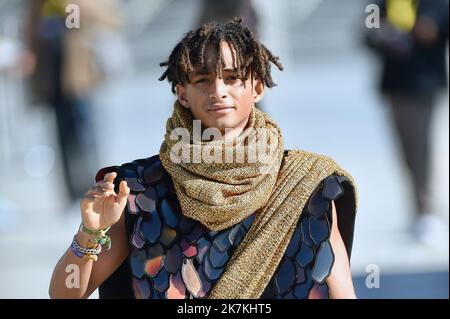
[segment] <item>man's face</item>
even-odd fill
[[[183,106],[190,109],[195,119],[201,120],[202,127],[207,128],[218,128],[223,134],[227,128],[233,129],[230,136],[238,136],[246,126],[254,103],[262,99],[264,91],[264,87],[261,81],[250,77],[245,82],[237,78],[237,73],[233,65],[233,59],[232,55],[234,52],[226,42],[222,42],[221,46],[222,54],[225,64],[222,74],[222,79],[212,73],[203,73],[199,69],[189,74],[189,83],[177,85],[177,91],[178,99]],[[207,65],[215,65],[216,55],[215,49],[211,46],[207,48],[205,60]]]

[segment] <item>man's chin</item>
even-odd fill
[[[225,132],[228,130],[232,130],[235,128],[236,124],[234,121],[219,121],[215,123],[214,127],[218,128],[221,132]]]
[[[233,131],[236,126],[235,122],[233,121],[213,121],[215,122],[211,122],[210,125],[207,126],[211,129],[213,129],[217,131],[215,132],[220,132],[221,136],[221,137],[225,137],[225,135],[228,131],[229,132]]]

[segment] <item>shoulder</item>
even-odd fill
[[[316,165],[323,165],[332,166],[338,168],[340,168],[337,162],[332,158],[326,155],[307,151],[299,149],[293,150],[285,150],[285,160],[289,160],[296,161],[299,163],[313,163]]]
[[[335,254],[331,243],[333,224],[340,219],[336,214],[333,203],[338,202],[346,196],[344,185],[346,181],[345,177],[332,174],[323,179],[310,196],[303,209],[283,257],[271,281],[263,295],[263,298],[327,298],[329,293],[325,281],[330,276],[335,260]],[[352,243],[351,236],[352,230],[348,226],[345,231],[348,232],[346,247],[350,253]],[[346,217],[344,223],[352,223],[352,218]]]
[[[356,193],[356,184],[352,175],[332,158],[326,155],[310,152],[303,150],[287,150],[285,153],[283,165],[292,164],[299,166],[304,170],[306,176],[313,179],[315,187],[321,183],[323,184],[332,174],[339,178],[339,184],[345,181],[349,183]]]
[[[114,172],[118,173],[114,183],[117,187],[121,180],[126,180],[128,185],[133,192],[143,192],[150,185],[157,184],[167,173],[161,163],[159,155],[155,155],[147,158],[137,159],[120,165],[104,167],[97,172],[95,179],[97,181],[101,180],[107,173]]]
[[[124,180],[130,189],[125,210],[125,226],[128,238],[130,238],[137,216],[142,212],[152,212],[160,202],[170,193],[174,193],[173,183],[169,175],[162,165],[158,154],[150,157],[136,160],[115,166],[110,166],[100,169],[96,175],[96,181],[101,180],[108,172],[116,172],[117,176],[114,181],[116,194],[118,192],[120,182]]]
[[[352,175],[345,170],[334,160],[327,156],[309,152],[301,151],[297,151],[297,156],[308,162],[309,171],[307,175],[312,175],[316,181],[314,191],[311,192],[303,209],[302,218],[299,224],[303,224],[304,230],[308,232],[309,237],[314,238],[322,234],[321,240],[327,238],[331,233],[331,225],[335,225],[338,229],[342,238],[349,258],[352,250],[358,197],[356,185]],[[312,241],[317,244],[321,241]]]
[[[353,244],[354,229],[356,216],[357,204],[356,190],[350,177],[345,175],[341,175],[333,173],[322,180],[310,197],[305,207],[302,216],[308,221],[304,221],[310,226],[307,229],[311,238],[317,237],[321,233],[320,229],[325,227],[327,240],[333,229],[336,233],[337,228],[344,243],[348,257],[350,258]],[[310,227],[315,224],[321,224],[316,227]]]
[[[327,178],[332,175],[341,176],[340,181],[341,182],[345,180],[350,183],[352,187],[356,189],[356,184],[354,179],[352,175],[336,161],[332,157],[325,155],[298,149],[293,150],[286,150],[284,153],[284,164],[290,162],[294,162],[299,165],[303,167],[307,170],[309,174],[317,174],[317,178],[321,181],[323,181]]]

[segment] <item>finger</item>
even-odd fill
[[[121,205],[123,205],[125,204],[127,199],[130,192],[130,188],[127,186],[127,182],[126,181],[122,181],[119,185],[119,192],[115,201]]]
[[[113,183],[100,181],[101,182],[97,182],[95,185],[97,188],[105,190],[112,190],[114,189],[114,185]]]
[[[88,190],[87,195],[92,195],[100,197],[106,197],[111,195],[115,195],[114,191],[110,190],[106,190],[96,187],[91,187],[89,191]]]
[[[107,182],[112,183],[117,176],[117,173],[115,172],[111,172],[107,174],[106,174],[103,179],[104,182]]]
[[[91,191],[86,195],[89,196],[94,196],[96,198],[106,198],[110,196],[112,196],[116,197],[115,193],[111,192],[92,191]]]
[[[83,197],[83,201],[84,200],[87,202],[94,202],[98,197],[99,199],[99,196],[92,194],[87,194]]]
[[[97,198],[100,198],[100,196],[89,192],[87,192],[82,199],[80,203],[81,210],[82,209],[92,209],[95,202]]]

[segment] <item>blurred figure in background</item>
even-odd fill
[[[258,17],[251,0],[229,0],[225,1],[221,0],[202,0],[201,11],[197,22],[197,26],[214,21],[219,23],[223,23],[237,16],[241,17],[243,21],[254,34],[258,37]]]
[[[448,0],[384,0],[377,3],[380,7],[381,25],[379,29],[370,29],[367,39],[368,45],[377,52],[383,64],[383,69],[381,81],[381,90],[388,100],[394,125],[400,141],[403,154],[413,182],[415,207],[416,211],[413,229],[413,233],[419,241],[431,244],[436,242],[438,234],[442,234],[445,228],[441,221],[430,211],[429,195],[430,175],[430,127],[434,108],[440,92],[447,87],[446,56],[446,48],[448,40]]]
[[[16,65],[19,51],[19,46],[14,39],[4,36],[0,30],[0,164],[5,162],[10,152],[8,145],[3,145],[8,141],[3,138],[8,130],[8,111],[14,107],[13,103],[11,103],[9,99],[5,97],[8,88],[4,83],[13,72],[14,66]],[[5,232],[14,230],[19,225],[19,209],[16,203],[11,201],[0,192],[0,235]],[[0,175],[3,175],[3,171],[0,170]],[[3,26],[0,23],[0,28]]]
[[[64,178],[69,196],[72,201],[79,199],[83,194],[90,177],[97,168],[97,161],[94,128],[92,124],[92,111],[91,96],[93,89],[102,82],[107,74],[99,50],[102,46],[99,36],[106,30],[115,30],[119,25],[118,8],[113,0],[98,0],[94,1],[82,0],[31,0],[25,24],[25,40],[28,51],[25,55],[23,66],[24,73],[29,75],[29,81],[33,104],[43,104],[55,112],[59,145],[61,150]],[[70,11],[66,11],[68,3],[75,4],[79,9],[79,28],[70,28],[65,24]]]

